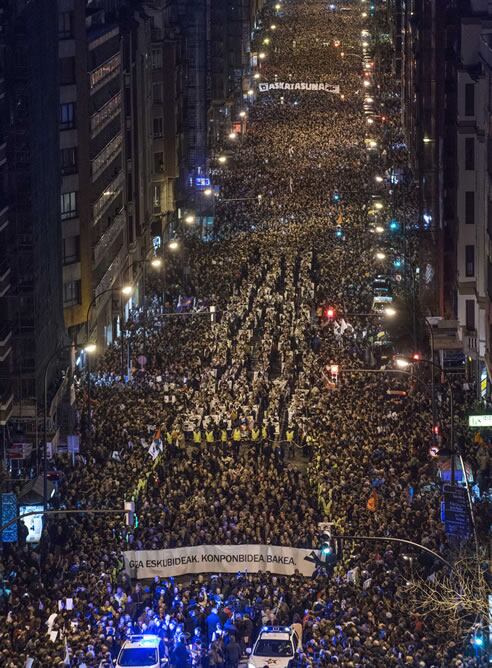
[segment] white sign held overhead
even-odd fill
[[[293,83],[289,82],[275,82],[267,83],[258,83],[258,90],[260,93],[264,92],[268,92],[272,90],[293,91],[327,92],[336,94],[340,94],[340,86],[321,82],[316,83],[300,82]]]
[[[492,427],[492,415],[469,415],[469,427]]]
[[[317,553],[312,550],[266,545],[205,545],[184,548],[157,550],[128,551],[123,553],[126,572],[133,578],[144,579],[174,577],[183,575],[213,572],[220,573],[236,573],[240,571],[257,572],[269,572],[274,574],[290,576],[297,571],[304,576],[312,576],[317,564]]]

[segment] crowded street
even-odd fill
[[[111,510],[133,501],[134,515],[130,524],[122,514],[57,515],[49,519],[39,547],[3,545],[0,665],[6,668],[76,666],[88,668],[113,666],[125,641],[133,635],[158,635],[163,659],[169,666],[226,667],[276,665],[270,657],[259,663],[248,654],[263,627],[294,628],[299,642],[287,666],[340,666],[346,668],[462,668],[488,665],[487,658],[472,641],[468,619],[420,610],[412,582],[438,577],[458,544],[446,534],[440,515],[441,494],[436,458],[429,454],[436,411],[444,445],[448,444],[449,396],[436,374],[436,409],[431,402],[426,371],[398,371],[392,357],[416,352],[410,316],[404,326],[406,277],[394,280],[394,256],[417,246],[422,228],[388,58],[383,11],[373,16],[368,3],[352,1],[334,5],[314,0],[284,0],[266,5],[254,37],[255,76],[244,96],[244,121],[239,135],[224,139],[223,160],[211,155],[211,194],[215,214],[213,239],[205,242],[188,231],[175,252],[166,252],[162,272],[148,277],[145,305],[133,308],[119,338],[91,365],[89,386],[85,371],[76,378],[76,395],[82,433],[79,454],[53,456],[49,468],[63,471],[53,504],[54,509]],[[337,557],[332,564],[318,556],[312,570],[291,572],[258,567],[139,577],[128,566],[130,554],[209,547],[259,546],[319,554],[322,530],[327,525]],[[488,453],[483,442],[472,437],[461,419],[474,400],[473,391],[458,378],[455,382],[456,437],[484,492],[487,487]],[[476,550],[489,532],[490,512],[484,495],[475,507]],[[393,298],[378,310],[373,285],[389,276],[395,286]],[[399,220],[400,232],[390,239],[389,220]],[[129,359],[129,373],[122,379],[122,358]],[[200,306],[182,309],[184,297]]]

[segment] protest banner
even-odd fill
[[[240,571],[257,572],[266,571],[280,575],[293,575],[296,571],[305,576],[312,576],[317,562],[317,553],[312,550],[280,546],[262,545],[203,545],[175,549],[128,551],[123,553],[126,573],[136,579],[149,579],[157,576],[161,578],[174,577],[184,575],[214,572],[233,573]]]

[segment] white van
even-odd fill
[[[134,635],[128,640],[124,642],[116,661],[116,668],[160,668],[168,662],[164,655],[164,647],[160,638],[155,635]]]
[[[271,626],[262,628],[250,654],[248,660],[248,668],[263,668],[267,663],[269,667],[283,668],[287,668],[289,662],[294,656],[299,644],[299,640],[296,634],[291,627],[277,627]]]

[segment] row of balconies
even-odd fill
[[[114,242],[123,228],[125,220],[124,211],[122,210],[115,215],[111,224],[94,246],[94,264],[98,265]]]

